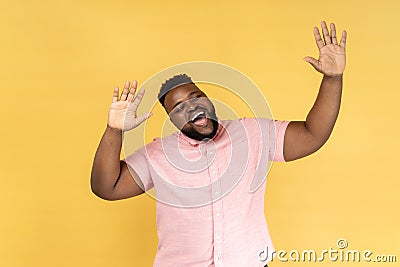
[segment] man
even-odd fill
[[[260,252],[271,254],[273,250],[264,215],[264,201],[265,183],[259,188],[253,184],[259,169],[265,169],[268,160],[283,161],[292,161],[314,153],[327,141],[333,129],[339,111],[342,87],[342,77],[345,67],[345,58],[346,32],[343,31],[340,43],[337,42],[335,25],[331,23],[329,32],[326,23],[322,22],[322,38],[317,27],[314,28],[314,35],[319,51],[319,60],[309,57],[303,59],[308,62],[319,72],[324,74],[317,98],[305,121],[275,121],[259,118],[242,119],[234,121],[219,121],[213,105],[206,95],[185,75],[178,75],[166,81],[160,91],[159,100],[173,123],[180,131],[168,137],[156,139],[124,160],[120,160],[123,132],[132,130],[150,117],[150,112],[137,117],[136,110],[144,94],[143,89],[135,96],[137,81],[127,82],[119,98],[119,89],[115,87],[107,127],[97,150],[92,169],[91,184],[93,192],[102,199],[115,200],[137,196],[154,187],[157,192],[157,223],[159,243],[154,266],[266,266],[270,257],[264,262],[260,261]],[[262,251],[266,246],[270,251]],[[253,185],[254,191],[248,190]]]

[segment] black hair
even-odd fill
[[[194,83],[191,78],[186,74],[178,74],[180,75],[176,75],[169,79],[164,82],[161,87],[158,95],[158,99],[162,106],[165,108],[164,101],[165,101],[165,97],[169,91],[181,85],[188,84],[194,84]]]

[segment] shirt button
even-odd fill
[[[220,214],[218,213],[216,213],[216,215],[218,218]]]
[[[217,239],[219,240],[221,238],[218,234]]]
[[[214,155],[214,152],[212,151],[209,152],[210,155]]]
[[[211,172],[214,174],[216,174],[216,171],[214,170]]]

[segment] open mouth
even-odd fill
[[[208,119],[205,112],[203,111],[199,111],[194,114],[190,120],[194,125],[201,127],[203,127],[207,125]]]

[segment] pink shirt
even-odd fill
[[[283,161],[283,143],[285,131],[289,122],[264,119],[245,118],[236,120],[221,121],[216,136],[207,142],[200,142],[189,138],[179,132],[164,138],[157,138],[126,158],[129,167],[133,168],[140,178],[145,190],[157,198],[156,220],[159,242],[153,267],[166,266],[182,266],[199,267],[209,266],[222,267],[265,266],[270,260],[274,250],[267,227],[264,212],[265,179],[269,168],[270,160]]]

